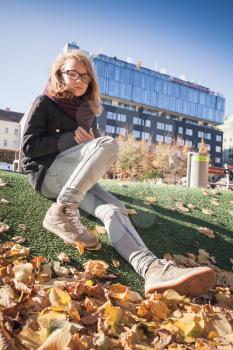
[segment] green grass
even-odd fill
[[[126,182],[122,187],[122,182],[110,180],[100,180],[101,185],[125,203],[127,208],[135,208],[139,214],[129,217],[150,250],[161,258],[166,251],[174,254],[197,253],[199,248],[203,248],[215,257],[218,266],[230,271],[232,266],[228,258],[233,258],[233,217],[227,212],[233,209],[233,192],[222,190],[216,197],[220,200],[220,206],[215,206],[210,203],[211,196],[203,196],[201,189],[189,189],[172,186],[158,186],[141,183]],[[43,229],[42,222],[45,213],[51,204],[51,202],[32,190],[25,175],[21,174],[0,171],[0,177],[8,184],[0,189],[0,197],[9,200],[9,204],[0,204],[0,221],[10,224],[10,230],[0,236],[0,243],[4,242],[17,235],[21,235],[26,238],[24,245],[31,247],[31,256],[42,255],[50,259],[57,259],[57,254],[63,251],[67,253],[71,259],[71,265],[81,268],[83,263],[90,259],[102,259],[109,263],[111,272],[117,274],[117,281],[126,284],[139,291],[143,292],[143,281],[112,247],[107,235],[101,235],[102,247],[100,251],[88,251],[80,257],[78,251],[71,247],[67,247],[61,239]],[[191,212],[186,213],[169,209],[175,207],[177,201],[182,201],[186,205],[190,203],[198,207]],[[96,224],[103,225],[100,221],[82,212],[82,222],[90,228],[94,228]],[[213,230],[216,236],[213,240],[197,232],[199,226],[204,226]],[[156,196],[157,202],[148,206],[143,202],[147,196]],[[213,215],[209,216],[202,213],[202,208],[210,208],[214,211]],[[120,269],[113,268],[112,259],[118,259],[120,263]],[[18,224],[26,224],[29,230],[25,232],[18,228]]]

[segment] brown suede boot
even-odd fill
[[[79,211],[76,204],[53,203],[46,213],[43,223],[43,227],[49,231],[57,235],[64,240],[67,244],[74,245],[78,242],[82,243],[86,247],[92,247],[97,244],[97,240],[88,230],[85,226],[83,226],[80,220],[80,216]]]
[[[206,292],[215,285],[215,279],[216,281],[215,272],[211,268],[207,267],[184,268],[180,268],[176,266],[174,262],[163,259],[156,259],[149,267],[146,273],[145,278],[145,294],[147,298],[150,294],[154,292],[162,293],[168,289],[172,289],[179,293],[180,295],[184,295],[193,297],[198,296]]]

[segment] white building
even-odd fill
[[[4,110],[0,110],[0,149],[3,149],[15,151],[18,149],[20,141],[20,127],[19,123],[23,115],[22,113],[14,112],[8,109]]]
[[[233,164],[233,114],[231,117],[225,118],[224,124],[218,126],[219,130],[223,131],[223,163]]]

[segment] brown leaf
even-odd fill
[[[25,242],[25,238],[21,236],[15,236],[11,238],[12,241],[18,244],[24,243]]]
[[[176,202],[176,207],[180,210],[184,212],[189,212],[189,208],[185,207],[184,208],[183,202]]]
[[[112,262],[115,268],[119,268],[120,264],[120,262],[118,260],[114,259],[112,259]]]
[[[83,264],[85,268],[85,273],[92,273],[94,275],[101,276],[105,274],[109,265],[105,262],[102,260],[88,260],[87,262]]]
[[[206,227],[200,227],[196,230],[199,230],[197,231],[209,237],[210,238],[215,238],[215,236],[212,230]]]
[[[20,224],[18,225],[19,229],[23,230],[25,233],[28,229],[28,227],[24,224]]]

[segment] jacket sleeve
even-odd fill
[[[96,138],[101,137],[101,135],[100,131],[97,127],[97,120],[95,116],[95,118],[92,126],[93,134],[94,134]]]
[[[45,103],[40,95],[34,102],[29,113],[27,126],[26,124],[23,135],[22,144],[23,153],[28,157],[36,158],[58,153],[77,144],[74,139],[74,132],[57,133],[53,135],[45,136],[46,126],[48,122],[48,118]]]

